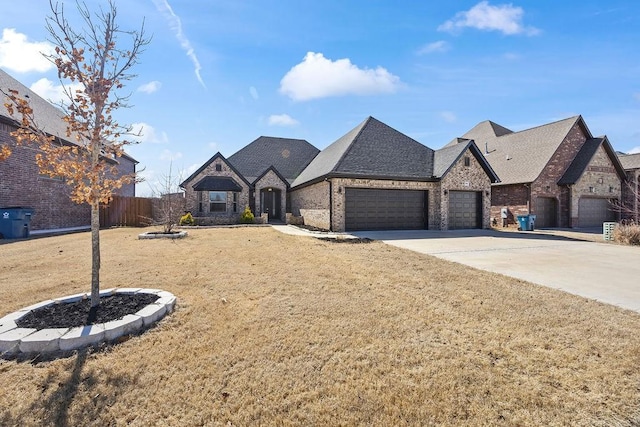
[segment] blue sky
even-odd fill
[[[414,2],[369,1],[208,0],[116,0],[121,29],[138,29],[143,19],[152,40],[135,71],[139,76],[128,84],[133,107],[116,113],[120,122],[142,128],[142,141],[128,150],[139,162],[147,183],[138,184],[137,195],[149,195],[163,176],[181,173],[185,178],[218,151],[227,157],[261,135],[302,138],[322,149],[370,115],[436,150],[483,120],[490,120],[516,131],[581,114],[594,135],[606,134],[616,150],[640,153],[640,2],[633,0],[558,0]],[[4,2],[0,19],[0,67],[49,100],[59,98],[57,74],[38,53],[49,49],[44,19],[49,13],[48,0]],[[101,1],[87,0],[89,8],[96,10]],[[74,12],[74,2],[64,1],[69,12]]]

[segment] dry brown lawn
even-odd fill
[[[115,229],[102,232],[102,287],[145,287],[166,289],[179,297],[175,312],[146,333],[100,352],[83,352],[67,359],[39,363],[0,361],[0,425],[129,425],[133,426],[374,425],[640,425],[640,315],[564,293],[377,243],[350,245],[286,235],[264,228],[191,230],[189,238],[178,241],[137,240],[138,229]],[[90,237],[84,233],[0,245],[0,316],[41,300],[89,290]]]

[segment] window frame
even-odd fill
[[[227,213],[227,192],[223,191],[209,191],[209,212],[214,213]],[[214,200],[214,194],[216,197]]]

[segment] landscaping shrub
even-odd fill
[[[631,245],[640,245],[640,224],[632,222],[630,223],[621,223],[616,226],[613,232],[613,237],[615,242]]]
[[[240,223],[246,223],[244,224],[254,223],[255,219],[254,215],[248,206],[247,206],[243,212],[240,217]]]
[[[180,220],[179,224],[182,226],[191,226],[195,225],[195,221],[191,213],[189,212],[188,212],[180,218]]]

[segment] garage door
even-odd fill
[[[386,229],[426,229],[426,208],[427,192],[414,190],[393,190],[375,189],[345,188],[345,226],[347,231]]]
[[[449,229],[462,229],[481,228],[481,223],[482,215],[480,210],[481,206],[481,193],[468,191],[449,191]]]
[[[535,227],[538,228],[544,228],[557,227],[557,201],[555,198],[543,197],[538,197],[536,199],[536,203],[535,216],[536,214]]]
[[[608,199],[596,198],[581,198],[579,201],[579,206],[578,219],[579,227],[591,227],[602,226],[602,222],[612,221],[616,221],[616,213],[611,210],[611,206]]]

